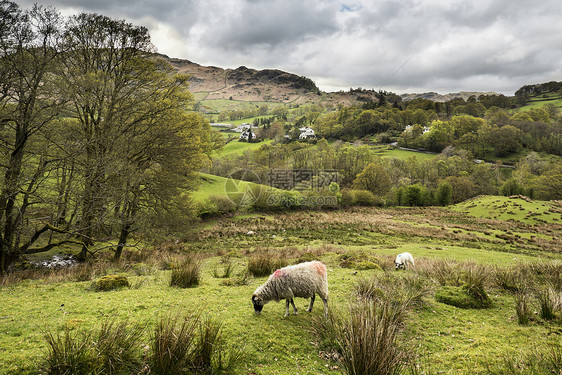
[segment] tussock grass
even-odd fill
[[[406,342],[401,340],[400,332],[402,328],[404,312],[408,307],[403,303],[385,302],[381,304],[373,301],[361,301],[361,302],[350,304],[348,312],[331,312],[326,320],[317,320],[314,328],[321,338],[324,344],[337,353],[334,357],[338,359],[346,374],[400,374],[406,366],[409,360],[411,351]]]
[[[62,333],[46,332],[44,337],[48,347],[43,367],[48,374],[120,374],[139,372],[142,364],[141,346],[140,341],[145,329],[139,325],[131,325],[124,321],[119,322],[113,319],[104,321],[97,332],[79,331],[73,331],[70,327],[65,327]]]
[[[200,282],[201,278],[201,269],[202,265],[201,260],[197,259],[194,257],[187,257],[178,264],[173,266],[171,274],[170,282],[170,286],[174,286],[182,288],[189,288],[198,286]]]
[[[232,372],[239,364],[243,357],[243,347],[227,348],[222,330],[222,324],[219,320],[208,317],[202,317],[200,313],[179,315],[175,317],[167,316],[162,317],[158,322],[151,340],[151,354],[147,362],[151,373],[162,375],[200,374],[219,374]]]
[[[280,257],[272,251],[265,249],[258,249],[249,257],[247,269],[250,274],[256,277],[261,277],[270,275],[274,271],[279,268],[285,267],[288,263],[286,259]]]

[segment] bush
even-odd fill
[[[130,287],[128,280],[125,276],[119,275],[108,275],[103,277],[92,283],[91,289],[95,291],[108,291],[122,288],[126,287]]]
[[[217,207],[217,212],[223,214],[235,211],[237,208],[237,206],[229,197],[221,195],[213,195],[208,198],[209,202],[210,202]]]
[[[178,265],[173,267],[171,275],[170,286],[175,286],[183,288],[190,288],[199,285],[201,276],[201,262],[192,258],[186,259]]]
[[[353,197],[352,204],[354,205],[365,206],[373,206],[379,203],[376,196],[371,192],[367,190],[354,190],[352,191]]]

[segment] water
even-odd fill
[[[40,261],[35,261],[31,262],[34,266],[38,267],[42,267],[50,269],[55,269],[62,268],[71,267],[75,266],[78,262],[73,256],[65,255],[54,255],[51,259]]]

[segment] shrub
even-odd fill
[[[503,268],[497,267],[494,273],[494,277],[495,283],[498,287],[513,293],[516,293],[520,291],[525,288],[525,282],[520,269],[518,268]]]
[[[225,342],[222,331],[222,324],[219,320],[206,317],[199,324],[199,333],[197,342],[192,353],[191,364],[191,370],[200,373],[208,373],[215,374],[225,372],[230,372],[235,368],[242,358],[242,348],[231,349],[230,353],[227,353]]]
[[[233,202],[229,197],[222,195],[213,195],[208,198],[209,201],[217,207],[217,212],[223,214],[235,211],[237,207],[236,203]]]
[[[352,204],[354,205],[367,206],[373,206],[379,203],[380,203],[375,195],[371,192],[367,190],[354,190],[352,191],[353,197]]]
[[[201,276],[201,262],[192,258],[187,258],[178,265],[173,267],[171,273],[170,286],[175,286],[183,288],[190,288],[199,285]]]
[[[91,288],[95,291],[108,291],[122,288],[127,287],[131,287],[126,276],[120,275],[108,275],[103,277],[92,283]]]

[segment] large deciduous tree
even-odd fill
[[[38,186],[51,162],[41,135],[50,125],[58,112],[59,99],[54,96],[53,73],[60,51],[60,29],[61,17],[56,10],[35,5],[31,10],[23,11],[13,2],[2,0],[0,4],[0,72],[1,89],[0,98],[0,165],[3,170],[0,194],[0,272],[5,272],[10,262],[27,251],[32,244],[37,241],[42,234],[53,228],[48,219],[37,222],[27,220],[28,210],[38,203],[42,203],[45,197],[37,197]]]
[[[71,18],[67,26],[66,41],[70,47],[62,73],[68,100],[72,105],[69,115],[77,120],[76,137],[83,147],[78,162],[83,180],[79,220],[80,232],[88,244],[92,244],[96,236],[109,234],[116,229],[121,235],[115,256],[117,260],[140,212],[150,206],[165,208],[182,187],[187,188],[189,182],[193,180],[192,171],[200,166],[200,155],[210,147],[208,125],[198,118],[185,115],[192,98],[187,89],[188,75],[173,74],[170,65],[152,55],[153,49],[147,29],[100,15],[84,13]]]

